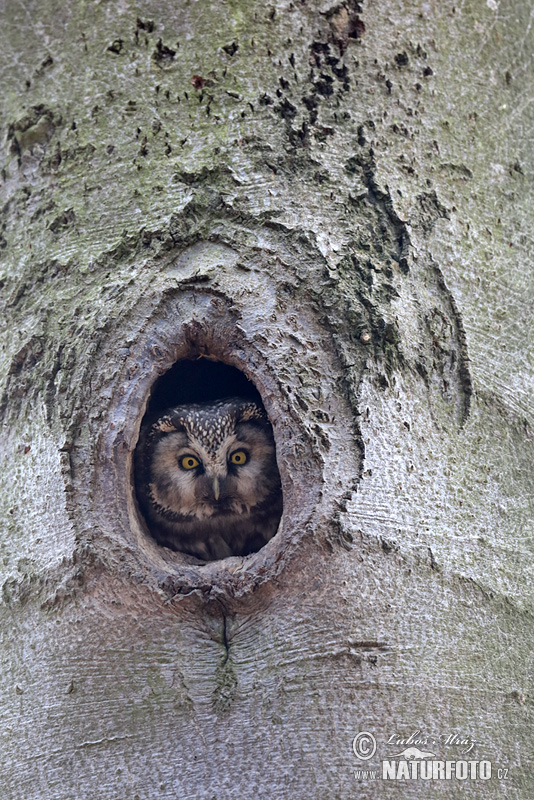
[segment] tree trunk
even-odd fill
[[[3,288],[1,532],[2,606],[2,800],[253,798],[532,798],[532,533],[534,464],[532,390],[533,216],[532,8],[526,0],[312,2],[304,0],[93,3],[7,0],[1,33],[3,66],[2,283]],[[155,382],[179,361],[204,357],[237,367],[257,388],[274,427],[285,511],[278,534],[256,554],[206,563],[156,545],[139,513],[132,478],[133,453]]]

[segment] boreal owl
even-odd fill
[[[225,558],[232,555],[246,555],[260,549],[276,532],[282,512],[282,495],[272,430],[265,411],[256,403],[245,399],[234,397],[207,403],[183,405],[168,410],[156,419],[143,425],[135,457],[136,492],[140,507],[152,535],[158,543],[172,549],[185,552],[205,561]]]

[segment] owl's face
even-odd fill
[[[276,532],[282,511],[282,495],[272,430],[264,410],[255,403],[241,398],[232,398],[209,403],[177,407],[168,411],[153,423],[143,427],[136,451],[136,489],[140,506],[152,534],[160,544],[209,560],[224,558],[230,555],[245,555],[261,548]]]
[[[250,512],[251,508],[266,499],[273,487],[269,480],[267,467],[273,463],[275,454],[272,439],[266,435],[266,431],[256,423],[248,421],[236,423],[230,431],[230,424],[223,438],[210,436],[210,429],[204,419],[204,425],[188,426],[186,421],[183,429],[165,434],[154,446],[152,460],[152,494],[157,504],[182,514],[193,515],[200,519],[218,514],[229,513],[243,514]]]
[[[161,434],[154,443],[151,454],[150,489],[155,503],[165,509],[201,519],[220,514],[246,514],[270,495],[279,482],[273,437],[264,414],[252,403],[242,403],[237,409],[234,401],[207,406],[183,406],[171,412],[158,423]]]

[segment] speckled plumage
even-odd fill
[[[282,511],[282,497],[272,429],[263,409],[254,402],[240,398],[230,398],[209,403],[183,405],[167,411],[156,420],[143,426],[136,450],[135,467],[136,491],[140,507],[151,533],[159,544],[193,555],[202,560],[212,560],[258,551],[276,532]],[[231,458],[244,453],[244,464],[232,463]],[[185,469],[183,459],[194,459],[188,463],[198,462],[198,466]]]

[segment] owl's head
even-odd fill
[[[220,515],[237,515],[250,514],[253,509],[267,502],[279,488],[280,481],[271,426],[263,409],[253,402],[237,398],[231,398],[203,404],[183,405],[168,411],[150,427],[145,455],[149,463],[145,464],[151,502],[164,513],[201,520]]]

